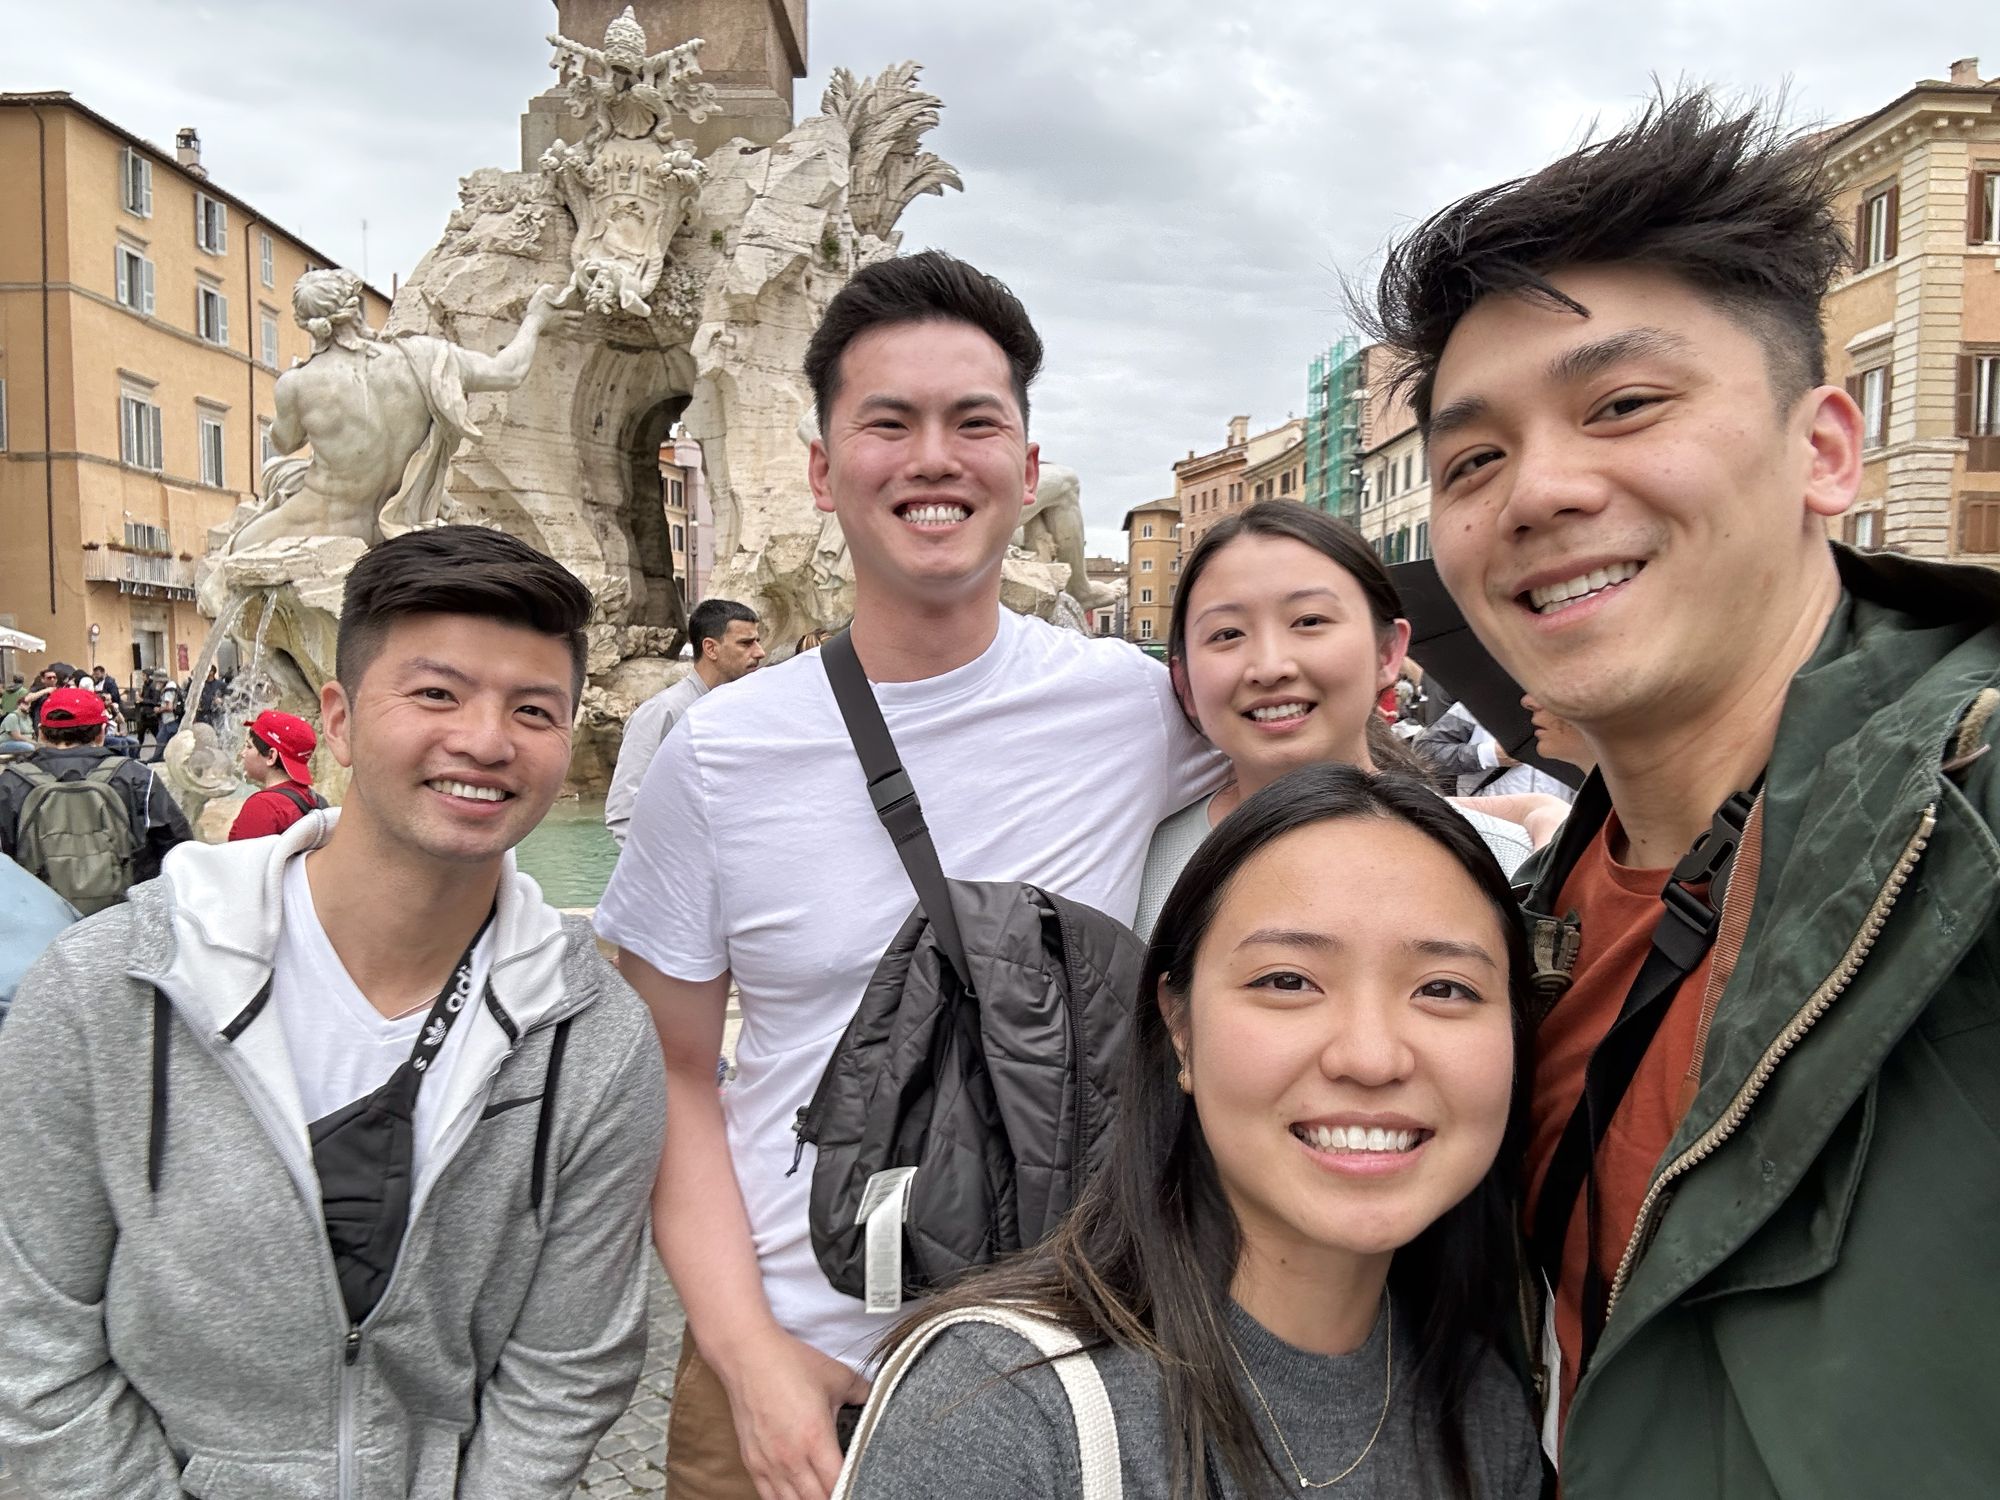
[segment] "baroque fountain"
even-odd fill
[[[272,705],[317,720],[318,688],[331,677],[342,580],[368,545],[414,527],[458,521],[498,526],[560,560],[590,587],[597,600],[571,780],[580,791],[605,785],[629,711],[676,676],[686,617],[660,504],[659,447],[676,423],[699,443],[717,531],[710,593],[751,603],[774,643],[843,621],[851,611],[851,575],[837,521],[814,510],[804,477],[813,403],[801,369],[806,344],[829,300],[859,267],[899,252],[898,220],[915,197],[961,187],[955,169],[921,145],[939,118],[940,100],[918,88],[918,65],[904,62],[871,79],[836,70],[815,114],[767,145],[731,138],[699,153],[678,127],[701,125],[718,106],[717,90],[702,78],[700,38],[655,51],[629,5],[594,46],[554,33],[552,62],[574,123],[521,172],[484,168],[465,177],[443,235],[402,287],[383,330],[367,327],[358,277],[340,270],[308,273],[293,290],[294,316],[312,336],[313,354],[282,377],[261,496],[211,537],[198,588],[214,627],[194,674],[199,682],[225,637],[238,642],[244,667],[222,728],[184,730],[166,753],[169,782],[215,838],[243,791],[233,769],[242,721]],[[1076,623],[1093,601],[1083,568],[1083,527],[1075,473],[1045,465],[1043,487],[1006,566],[1005,601],[1014,608]],[[321,754],[322,789],[338,801],[340,770]]]

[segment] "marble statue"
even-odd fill
[[[1089,580],[1086,562],[1086,530],[1080,502],[1080,478],[1074,469],[1052,464],[1042,464],[1034,504],[1025,511],[1023,523],[1016,535],[1015,544],[1041,562],[1059,564],[1062,590],[1085,612],[1110,602],[1102,589]]]
[[[578,145],[558,139],[538,162],[568,207],[577,226],[571,249],[572,277],[556,299],[560,305],[576,298],[593,311],[651,317],[649,298],[665,266],[669,243],[686,222],[706,174],[689,141],[673,139],[672,126],[676,111],[699,124],[717,104],[713,86],[698,81],[701,38],[649,55],[646,35],[629,6],[608,25],[602,48],[590,47],[553,33],[547,38],[557,49],[551,64],[568,84],[571,114],[591,122]]]
[[[529,298],[518,332],[498,355],[486,355],[431,336],[382,339],[364,321],[359,278],[344,269],[306,272],[293,289],[294,317],[312,336],[312,355],[277,380],[271,442],[279,455],[265,465],[263,502],[230,537],[226,550],[239,553],[288,537],[353,536],[371,542],[438,521],[444,508],[444,478],[461,443],[482,436],[467,412],[468,392],[515,390],[526,377],[544,327],[554,313],[554,289],[541,286]],[[310,443],[311,457],[287,457]]]

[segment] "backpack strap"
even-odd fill
[[[1103,1380],[1077,1337],[1067,1329],[1017,1307],[993,1304],[944,1313],[919,1326],[897,1349],[876,1378],[846,1455],[830,1500],[851,1500],[860,1460],[871,1437],[903,1376],[938,1335],[957,1324],[983,1323],[1001,1327],[1032,1343],[1062,1382],[1076,1428],[1082,1479],[1081,1500],[1121,1500],[1122,1476],[1116,1420]]]
[[[838,707],[866,777],[869,796],[881,822],[889,833],[937,939],[967,992],[972,991],[971,975],[948,886],[936,848],[923,817],[918,796],[900,758],[847,631],[841,631],[821,646],[821,656]]]
[[[302,793],[297,787],[290,784],[283,784],[270,788],[296,807],[302,816],[324,808],[328,804],[315,792]]]

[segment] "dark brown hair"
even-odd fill
[[[1393,385],[1407,390],[1418,424],[1428,427],[1437,366],[1457,321],[1489,295],[1518,294],[1588,316],[1588,310],[1553,287],[1547,277],[1569,267],[1621,264],[1652,267],[1671,273],[1737,319],[1764,344],[1774,395],[1782,407],[1825,379],[1820,300],[1848,255],[1846,237],[1832,214],[1821,137],[1789,130],[1772,114],[1755,108],[1731,114],[1706,89],[1657,96],[1623,131],[1573,152],[1530,176],[1473,193],[1434,215],[1389,250],[1374,307],[1355,309],[1372,337],[1403,355]]]
[[[1028,389],[1041,370],[1043,345],[1019,299],[997,279],[939,250],[891,258],[862,268],[832,300],[807,349],[803,368],[813,391],[816,414],[822,433],[841,386],[840,358],[855,339],[876,327],[928,322],[959,322],[984,332],[998,345],[1007,361],[1025,432],[1029,413]]]
[[[415,530],[381,542],[365,553],[346,579],[336,645],[336,676],[351,698],[395,622],[409,616],[447,614],[490,619],[565,640],[572,659],[572,708],[580,697],[587,657],[585,629],[594,604],[589,590],[561,564],[508,533],[476,525],[452,525]]]
[[[1174,885],[1156,924],[1132,1015],[1133,1027],[1107,1161],[1049,1242],[1001,1264],[974,1272],[910,1314],[884,1341],[885,1353],[938,1313],[1002,1301],[1021,1304],[1066,1327],[1094,1349],[1113,1344],[1138,1351],[1159,1365],[1170,1454],[1170,1500],[1195,1500],[1203,1494],[1205,1453],[1212,1447],[1245,1494],[1257,1494],[1279,1470],[1235,1381],[1226,1318],[1242,1242],[1191,1096],[1179,1087],[1174,1027],[1185,1023],[1199,947],[1238,871],[1255,855],[1291,831],[1333,819],[1379,819],[1409,826],[1449,851],[1488,902],[1504,933],[1509,991],[1488,1001],[1509,1006],[1515,1051],[1509,1118],[1500,1151],[1479,1186],[1393,1255],[1388,1284],[1399,1313],[1413,1320],[1415,1431],[1436,1434],[1446,1472],[1425,1488],[1428,1495],[1470,1495],[1471,1479],[1463,1417],[1472,1386],[1489,1360],[1520,1344],[1520,1262],[1513,1214],[1527,1119],[1529,959],[1524,929],[1506,878],[1475,829],[1436,794],[1409,779],[1330,762],[1295,769],[1248,799],[1205,839]],[[1163,987],[1178,1015],[1170,1020],[1155,999]]]
[[[1378,639],[1383,639],[1404,611],[1400,595],[1384,564],[1353,524],[1291,500],[1264,500],[1224,517],[1204,534],[1183,563],[1167,631],[1167,654],[1183,682],[1190,603],[1196,581],[1225,546],[1246,535],[1295,540],[1321,553],[1357,581],[1366,599]],[[1432,785],[1432,772],[1372,708],[1364,728],[1369,755],[1377,770],[1394,771]]]

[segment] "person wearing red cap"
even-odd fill
[[[265,710],[247,728],[247,741],[239,763],[244,774],[258,789],[245,801],[227,836],[231,841],[280,834],[307,813],[328,805],[312,788],[309,761],[318,741],[315,732],[303,718],[274,710]]]
[[[189,824],[163,782],[147,766],[105,746],[108,715],[103,699],[93,690],[60,686],[41,699],[36,754],[0,772],[0,852],[17,861],[86,914],[121,901],[131,886],[158,876],[165,852],[193,836]]]

